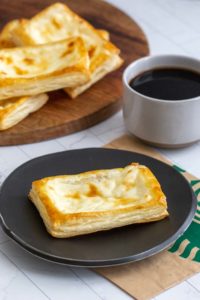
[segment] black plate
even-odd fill
[[[103,266],[120,264],[142,259],[154,254],[162,250],[168,246],[179,237],[188,226],[192,220],[196,206],[196,199],[186,179],[173,168],[167,165],[162,162],[141,154],[125,151],[97,148],[73,150],[48,155],[33,159],[17,168],[6,180],[1,188],[0,197],[0,213],[3,229],[8,235],[23,247],[30,252],[45,259],[60,263],[77,266]],[[48,234],[38,213],[32,203],[28,200],[27,195],[30,189],[32,181],[48,176],[64,174],[73,174],[89,170],[107,168],[113,168],[125,166],[132,162],[138,162],[147,166],[152,170],[160,182],[168,201],[170,217],[161,221],[147,224],[133,225],[98,233],[66,239],[57,239],[52,237]]]

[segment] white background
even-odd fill
[[[131,298],[106,280],[87,269],[70,268],[65,266],[61,266],[46,262],[34,257],[26,252],[7,238],[0,230],[0,300],[31,300],[35,299],[40,300],[46,299],[59,300],[67,299],[72,300],[97,300],[101,299],[127,300]],[[143,29],[148,38],[150,46],[151,54],[161,54],[165,53],[182,54],[200,58],[200,1],[196,0],[109,0],[109,2],[119,7],[133,17]],[[69,149],[89,147],[99,147],[124,133],[125,131],[122,116],[120,112],[108,120],[98,125],[79,133],[45,142],[28,145],[8,147],[0,147],[0,181],[2,182],[9,172],[22,163],[34,157],[53,152]],[[175,163],[181,166],[200,178],[200,142],[188,148],[179,150],[162,150],[160,151]],[[160,300],[200,300],[200,273],[184,282],[158,296],[153,299]]]

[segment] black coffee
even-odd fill
[[[166,100],[180,100],[192,98],[200,96],[200,74],[189,70],[172,68],[164,68],[162,69],[156,69],[149,71],[144,72],[131,80],[129,84],[131,88],[142,94],[150,97],[155,98]]]

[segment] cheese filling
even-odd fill
[[[89,212],[94,211],[102,211],[119,208],[118,209],[142,204],[152,200],[153,198],[151,189],[146,185],[145,176],[138,169],[134,169],[128,166],[127,168],[121,169],[106,170],[89,173],[81,177],[79,175],[65,176],[48,181],[46,186],[47,192],[51,200],[58,210],[64,213]]]

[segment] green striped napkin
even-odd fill
[[[197,207],[195,215],[191,224],[181,237],[180,235],[178,239],[169,250],[169,252],[174,253],[176,253],[181,257],[185,259],[187,258],[194,261],[199,262],[200,262],[200,180],[190,180],[190,183],[192,187],[197,198]],[[179,167],[175,166],[173,167],[184,175],[185,171]]]

